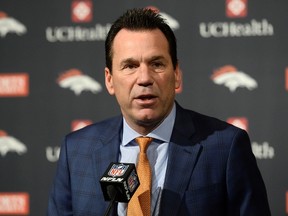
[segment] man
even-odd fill
[[[202,216],[268,216],[270,213],[265,186],[253,155],[248,135],[242,130],[217,119],[184,109],[175,102],[175,92],[181,85],[181,76],[177,60],[176,45],[176,40],[172,31],[159,15],[148,9],[134,9],[128,11],[113,24],[107,36],[105,45],[106,55],[105,81],[108,92],[116,97],[120,107],[122,115],[92,125],[67,135],[62,146],[57,171],[49,201],[48,215],[103,215],[109,203],[105,201],[98,181],[110,163],[116,161],[137,163],[139,147],[134,140],[137,136],[152,137],[153,141],[149,146],[147,152],[152,174],[151,198],[149,207],[151,211],[146,215],[181,216],[191,215]],[[118,203],[113,210],[113,215],[126,215],[127,209],[134,208],[124,203]]]

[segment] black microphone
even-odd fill
[[[128,203],[131,198],[140,184],[138,176],[136,171],[135,164],[129,163],[120,163],[112,162],[104,173],[100,180],[101,187],[104,197],[105,201],[111,201],[104,215],[109,215],[111,208],[115,202],[123,202]]]

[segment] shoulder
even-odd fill
[[[193,123],[196,128],[204,128],[208,129],[210,128],[214,130],[219,130],[229,128],[233,130],[237,130],[240,129],[218,118],[203,114],[192,110],[186,109],[177,104],[176,120],[183,122],[188,122]]]
[[[122,116],[118,116],[114,117],[97,122],[78,130],[70,133],[66,135],[66,139],[70,140],[77,139],[88,139],[94,140],[101,139],[101,137],[107,137],[111,136],[111,134],[115,133],[119,133],[119,129],[120,131],[122,127]]]
[[[239,136],[243,136],[248,137],[247,133],[243,130],[218,118],[199,113],[192,110],[182,108],[181,106],[177,105],[176,124],[181,125],[182,129],[185,128],[192,128],[193,134],[197,134],[197,136],[203,139],[216,138],[216,139],[229,140],[231,141]]]

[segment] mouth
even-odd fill
[[[156,98],[156,96],[148,94],[149,95],[141,95],[137,97],[136,98],[136,99],[143,100],[150,100]]]
[[[136,101],[141,105],[151,105],[155,103],[156,102],[156,98],[158,98],[154,95],[148,94],[146,95],[140,95],[135,98]]]

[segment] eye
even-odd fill
[[[164,65],[160,62],[154,62],[153,65],[155,67],[160,67]]]
[[[137,67],[137,66],[133,64],[130,64],[126,66],[126,68],[133,69]]]
[[[155,72],[160,72],[164,70],[165,68],[165,64],[163,62],[159,61],[155,61],[154,63],[153,61],[151,65],[153,69]]]
[[[124,65],[122,69],[124,70],[127,69],[131,69],[129,70],[137,68],[137,65],[133,64],[127,64],[125,65]]]

